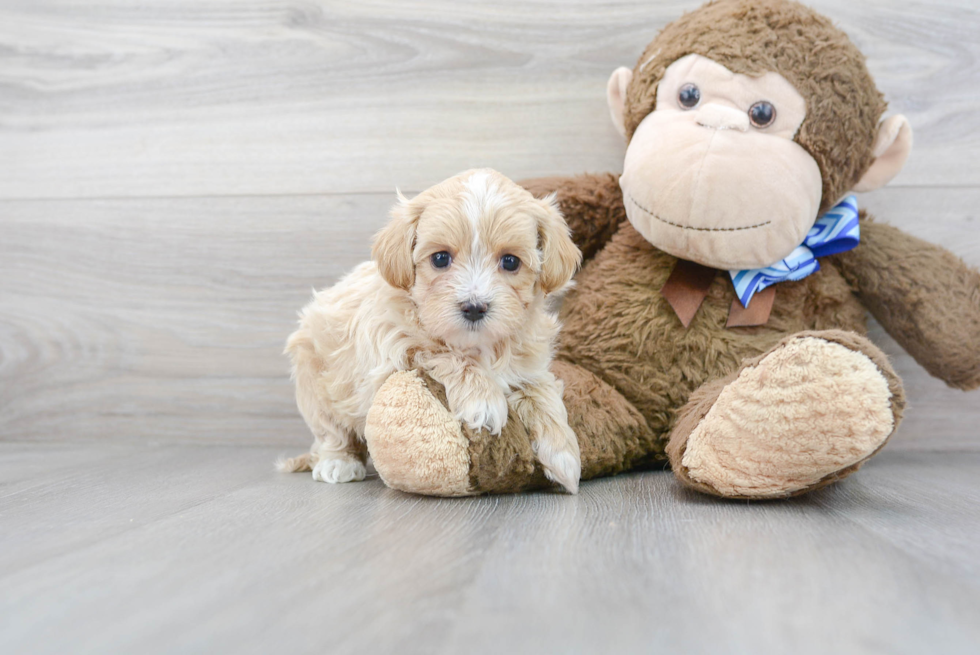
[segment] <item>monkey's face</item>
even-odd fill
[[[784,77],[772,71],[756,78],[736,73],[701,55],[687,55],[671,64],[657,88],[656,109],[645,117],[634,132],[625,156],[624,173],[620,179],[627,215],[633,226],[653,245],[675,256],[721,269],[744,269],[768,266],[786,257],[800,244],[815,221],[821,204],[822,177],[815,159],[793,140],[806,116],[806,101]],[[609,86],[613,103],[613,77]]]

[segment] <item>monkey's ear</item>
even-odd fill
[[[556,203],[555,194],[551,194],[540,201],[544,212],[539,216],[538,225],[539,248],[541,253],[541,265],[540,282],[542,290],[547,294],[562,288],[570,281],[581,262],[582,256],[581,252],[571,239],[569,229]]]
[[[625,103],[627,88],[633,76],[632,70],[626,67],[619,67],[612,73],[607,84],[607,99],[609,108],[613,123],[620,135],[625,138],[626,131],[624,118],[625,108]]]
[[[375,262],[382,277],[392,286],[408,291],[415,283],[415,270],[413,256],[417,224],[423,208],[422,204],[418,199],[408,200],[398,191],[398,202],[391,210],[389,223],[375,235],[372,250],[372,258]]]
[[[874,159],[870,167],[864,174],[855,186],[853,191],[862,192],[871,191],[883,186],[893,179],[901,170],[906,162],[911,151],[913,139],[911,128],[907,119],[900,114],[887,119],[880,124],[873,150]]]

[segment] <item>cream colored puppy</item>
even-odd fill
[[[364,426],[374,395],[391,373],[419,365],[445,386],[450,410],[469,427],[499,434],[511,407],[530,429],[536,453],[549,478],[576,493],[582,466],[576,436],[568,425],[561,384],[549,370],[559,326],[554,315],[546,310],[546,295],[567,286],[582,256],[571,240],[565,223],[551,199],[541,200],[493,170],[471,170],[455,176],[409,200],[400,195],[388,225],[375,237],[371,261],[361,264],[334,286],[318,293],[302,312],[299,329],[289,338],[286,350],[292,360],[298,407],[315,438],[310,454],[279,462],[280,471],[312,470],[315,480],[337,483],[365,478]]]

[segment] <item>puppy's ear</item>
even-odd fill
[[[418,199],[408,200],[398,191],[398,202],[391,210],[389,223],[375,235],[372,250],[372,258],[375,262],[381,275],[390,285],[408,291],[414,284],[415,272],[412,254],[416,238],[417,223],[424,207]]]
[[[547,294],[562,288],[570,281],[581,262],[582,254],[570,237],[569,229],[557,206],[555,195],[553,194],[540,201],[543,210],[538,219],[538,238],[542,259],[540,281],[543,291]]]

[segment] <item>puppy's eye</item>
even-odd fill
[[[760,101],[751,106],[748,112],[752,124],[756,127],[762,128],[768,126],[774,121],[776,114],[776,109],[770,102],[764,101]]]
[[[445,268],[449,266],[452,260],[450,253],[446,251],[441,251],[431,255],[430,260],[434,268]]]
[[[688,109],[696,107],[699,104],[701,96],[699,88],[693,84],[689,83],[682,86],[678,93],[678,103],[684,108]]]
[[[521,260],[517,257],[511,254],[507,254],[501,257],[501,267],[506,271],[513,272],[518,270],[521,264]]]

